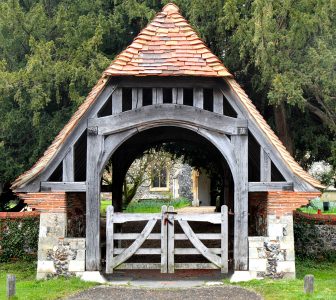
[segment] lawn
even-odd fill
[[[318,263],[314,261],[297,261],[297,275],[298,279],[292,280],[256,280],[244,283],[235,284],[253,290],[264,296],[266,300],[296,300],[313,299],[336,300],[336,263]],[[95,284],[80,281],[78,278],[64,279],[55,279],[40,281],[35,281],[36,263],[20,262],[14,263],[4,263],[0,264],[0,299],[5,299],[6,274],[10,273],[16,275],[17,281],[17,299],[37,300],[44,299],[52,300],[53,299],[60,299],[75,293],[78,291],[94,286]],[[315,277],[315,293],[311,296],[303,294],[303,278],[305,274],[313,274]],[[225,283],[230,283],[226,279]]]
[[[59,299],[95,285],[94,283],[83,282],[77,278],[66,279],[62,278],[58,279],[46,280],[39,281],[35,280],[36,272],[36,264],[27,262],[18,262],[14,263],[0,263],[0,299],[6,299],[6,274],[16,274],[16,295],[15,299],[21,300],[25,299],[38,300],[46,299],[50,300],[55,299]]]
[[[265,300],[280,300],[313,299],[336,300],[336,262],[332,263],[311,261],[308,260],[304,261],[297,260],[296,264],[297,272],[297,279],[293,280],[254,280],[249,282],[236,284],[238,285],[255,291],[264,296]],[[303,279],[306,274],[313,274],[315,277],[315,293],[310,296],[303,293]]]
[[[157,213],[161,212],[161,207],[164,205],[168,206],[172,206],[176,209],[186,207],[191,205],[190,201],[184,198],[181,198],[177,199],[170,200],[150,199],[146,199],[139,201],[132,201],[127,207],[124,212],[129,213]],[[111,200],[102,200],[101,203],[100,212],[101,210],[101,215],[105,216],[106,214],[106,210],[107,206],[111,205]]]

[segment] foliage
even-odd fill
[[[332,262],[317,260],[308,260],[296,259],[296,279],[292,280],[285,279],[279,280],[273,280],[269,279],[261,280],[255,280],[247,282],[237,283],[236,285],[254,290],[262,295],[267,300],[276,300],[317,299],[334,300],[336,293],[336,284],[335,273],[336,263]],[[315,276],[315,292],[311,295],[305,294],[303,290],[303,279],[306,274],[311,274]],[[228,284],[228,279],[224,281]]]
[[[123,185],[123,206],[127,207],[135,196],[138,189],[146,180],[151,179],[153,175],[153,171],[158,170],[165,168],[169,169],[176,159],[168,152],[161,149],[150,148],[143,153],[140,157],[135,160],[127,171]]]
[[[0,299],[6,299],[6,278],[7,274],[14,274],[16,277],[16,299],[21,300],[42,300],[46,299],[50,300],[64,298],[78,291],[86,289],[98,285],[95,283],[82,281],[78,278],[63,278],[39,281],[35,280],[36,274],[36,263],[32,262],[18,261],[14,263],[0,263]]]
[[[20,219],[5,219],[0,221],[0,247],[1,249],[0,262],[4,262],[8,261],[12,259],[31,260],[37,259],[36,258],[38,247],[39,218],[24,218]]]
[[[186,207],[191,205],[191,203],[188,199],[182,198],[178,198],[180,199],[163,200],[155,199],[147,199],[136,201],[131,202],[127,207],[125,211],[129,213],[157,213],[161,212],[161,207],[164,205],[168,206],[172,206],[176,209]]]

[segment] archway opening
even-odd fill
[[[232,212],[234,209],[234,186],[233,177],[227,162],[221,152],[208,140],[196,131],[175,126],[161,126],[138,132],[121,144],[112,155],[107,165],[107,167],[111,173],[112,184],[106,186],[110,188],[109,193],[112,199],[112,203],[116,211],[122,211],[128,208],[122,203],[125,199],[124,188],[125,179],[134,161],[153,150],[157,152],[164,151],[169,154],[180,159],[191,168],[189,175],[192,183],[192,169],[205,172],[212,182],[209,206],[213,206],[213,212],[225,203]],[[212,233],[216,232],[220,233],[220,227],[212,226],[205,228],[204,223],[202,224],[196,222],[190,225],[195,232],[203,233],[207,230]],[[232,262],[233,254],[233,214],[229,214],[229,258]],[[122,226],[118,230],[132,233],[134,229],[137,232],[142,231],[146,223],[134,225],[130,228],[126,226]],[[105,221],[102,214],[101,230],[102,234],[102,243],[104,244]],[[122,241],[121,249],[130,246],[126,241]],[[206,246],[214,246],[211,241],[205,241]],[[178,242],[176,246],[183,248],[185,244]],[[196,264],[201,257],[194,257]],[[183,256],[175,258],[183,262]],[[149,241],[148,248],[154,243]],[[189,199],[191,206],[194,199]],[[137,257],[133,257],[132,260],[136,262]],[[144,262],[146,258],[141,257],[141,261]],[[104,259],[104,248],[101,255]],[[158,226],[153,232],[160,230]],[[177,230],[182,232],[180,228]]]

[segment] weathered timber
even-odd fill
[[[142,89],[140,88],[132,88],[132,110],[135,109],[142,107]]]
[[[213,99],[214,101],[213,112],[220,114],[224,114],[223,96],[222,92],[218,89],[214,89],[213,92]]]
[[[194,88],[193,91],[193,102],[194,100],[193,106],[198,108],[203,109],[204,105],[203,100],[203,89],[201,88]]]
[[[113,206],[108,206],[106,212],[106,273],[109,274],[109,273],[113,273],[113,269],[112,264],[115,251],[114,248],[114,229],[113,218],[114,210]]]
[[[317,190],[304,181],[293,174],[293,173],[286,164],[284,160],[281,156],[277,148],[273,145],[262,131],[256,120],[252,117],[238,98],[237,94],[232,90],[230,89],[228,84],[224,81],[220,88],[222,92],[230,104],[237,113],[239,118],[245,118],[248,122],[248,126],[249,130],[258,142],[263,149],[269,154],[270,158],[274,164],[280,172],[288,182],[293,182],[295,190],[300,191],[317,191]]]
[[[98,167],[102,158],[102,155],[104,147],[104,136],[96,134],[96,130],[93,128],[88,128],[87,145],[87,165],[86,204],[86,271],[96,271],[100,270],[101,263],[100,240],[100,173]]]
[[[56,192],[60,191],[71,192],[85,192],[86,190],[86,182],[41,182],[41,191],[47,191]]]
[[[168,234],[168,245],[167,252],[168,270],[167,268],[168,273],[174,273],[174,261],[175,263],[174,256],[174,245],[175,247],[174,238],[175,229],[174,222],[174,207],[169,205],[168,209],[168,213],[167,217],[168,219],[166,223]]]
[[[187,236],[190,241],[197,250],[207,259],[218,267],[221,268],[222,266],[220,257],[212,253],[197,237],[190,226],[187,221],[183,220],[178,220],[179,223],[182,229]]]
[[[138,248],[133,255],[161,255],[161,249],[159,248]],[[114,248],[113,254],[118,255],[124,252],[127,248]]]
[[[249,192],[254,192],[273,191],[292,191],[294,190],[294,186],[293,182],[249,182]]]
[[[220,247],[221,261],[222,266],[221,269],[221,273],[228,273],[228,208],[226,205],[222,205],[221,210],[221,249]]]
[[[161,88],[153,88],[152,92],[153,94],[153,104],[163,104],[163,89]]]
[[[87,128],[87,117],[96,117],[101,108],[105,105],[106,101],[109,101],[109,98],[114,90],[116,89],[116,80],[113,84],[108,84],[105,88],[97,98],[94,105],[90,106],[85,114],[76,126],[69,135],[56,154],[46,169],[29,183],[23,187],[15,190],[15,192],[38,192],[40,189],[40,181],[47,181],[52,174],[62,161],[67,153],[69,148],[73,146],[85,131]]]
[[[135,240],[138,236],[140,234],[136,233],[114,233],[114,240]],[[161,234],[157,233],[152,233],[148,236],[147,240],[161,240]]]
[[[123,213],[118,212],[114,213],[114,223],[121,223],[137,221],[159,220],[161,219],[161,214],[159,213]]]
[[[154,270],[162,268],[160,263],[153,263],[147,264],[149,263],[123,263],[118,266],[114,268],[116,269],[129,270],[134,270],[141,269],[139,270],[146,269],[150,269],[150,270],[154,269]]]
[[[156,219],[151,219],[153,220],[149,220],[145,227],[139,235],[139,237],[127,248],[122,253],[117,256],[114,257],[112,263],[112,268],[115,268],[128,259],[138,250],[145,241],[153,229],[157,221]]]
[[[167,273],[168,261],[167,253],[168,245],[168,239],[167,234],[168,234],[166,222],[165,220],[167,211],[167,206],[163,205],[161,209],[161,232],[160,236],[161,240],[161,273]]]
[[[221,234],[217,233],[208,233],[204,234],[198,233],[196,235],[198,239],[203,240],[220,240],[221,238]],[[179,233],[175,233],[175,240],[187,240],[188,238],[185,234]]]
[[[71,146],[68,152],[63,160],[63,174],[62,181],[65,182],[73,182],[74,180],[74,148],[75,147]]]
[[[203,222],[207,222],[215,224],[220,224],[221,222],[221,214],[219,213],[198,214],[184,214],[180,213],[175,216],[175,220],[182,221],[188,221]]]
[[[271,180],[271,160],[267,152],[262,148],[260,148],[260,181],[263,182],[270,182]]]
[[[107,135],[151,123],[155,123],[167,126],[172,122],[176,124],[180,123],[184,123],[212,130],[219,132],[233,135],[238,133],[238,128],[243,128],[247,126],[247,122],[243,119],[239,119],[217,114],[204,110],[200,110],[194,107],[174,104],[164,104],[162,105],[154,105],[146,106],[134,111],[128,111],[115,115],[98,118],[93,118],[88,120],[89,126],[98,126],[98,134]]]
[[[173,88],[172,91],[172,99],[173,97],[172,102],[174,104],[178,104],[183,105],[183,88]]]
[[[175,268],[176,270],[185,269],[218,269],[218,267],[216,264],[210,263],[175,263]]]
[[[117,114],[121,112],[122,112],[122,89],[120,88],[116,88],[114,92],[112,94],[112,114]]]
[[[234,270],[247,270],[248,266],[248,135],[238,135],[230,137],[236,151],[237,164],[236,169],[236,175],[234,187]]]
[[[202,255],[202,254],[198,249],[192,248],[175,248],[174,251],[175,255]],[[208,248],[210,253],[217,254],[221,254],[221,248]]]

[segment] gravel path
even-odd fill
[[[70,297],[68,300],[105,300],[115,299],[132,300],[136,299],[147,300],[162,300],[190,300],[202,299],[221,300],[262,300],[261,296],[251,291],[238,287],[233,286],[213,287],[202,287],[190,289],[146,289],[127,287],[126,288],[118,287],[102,286],[93,288]]]

